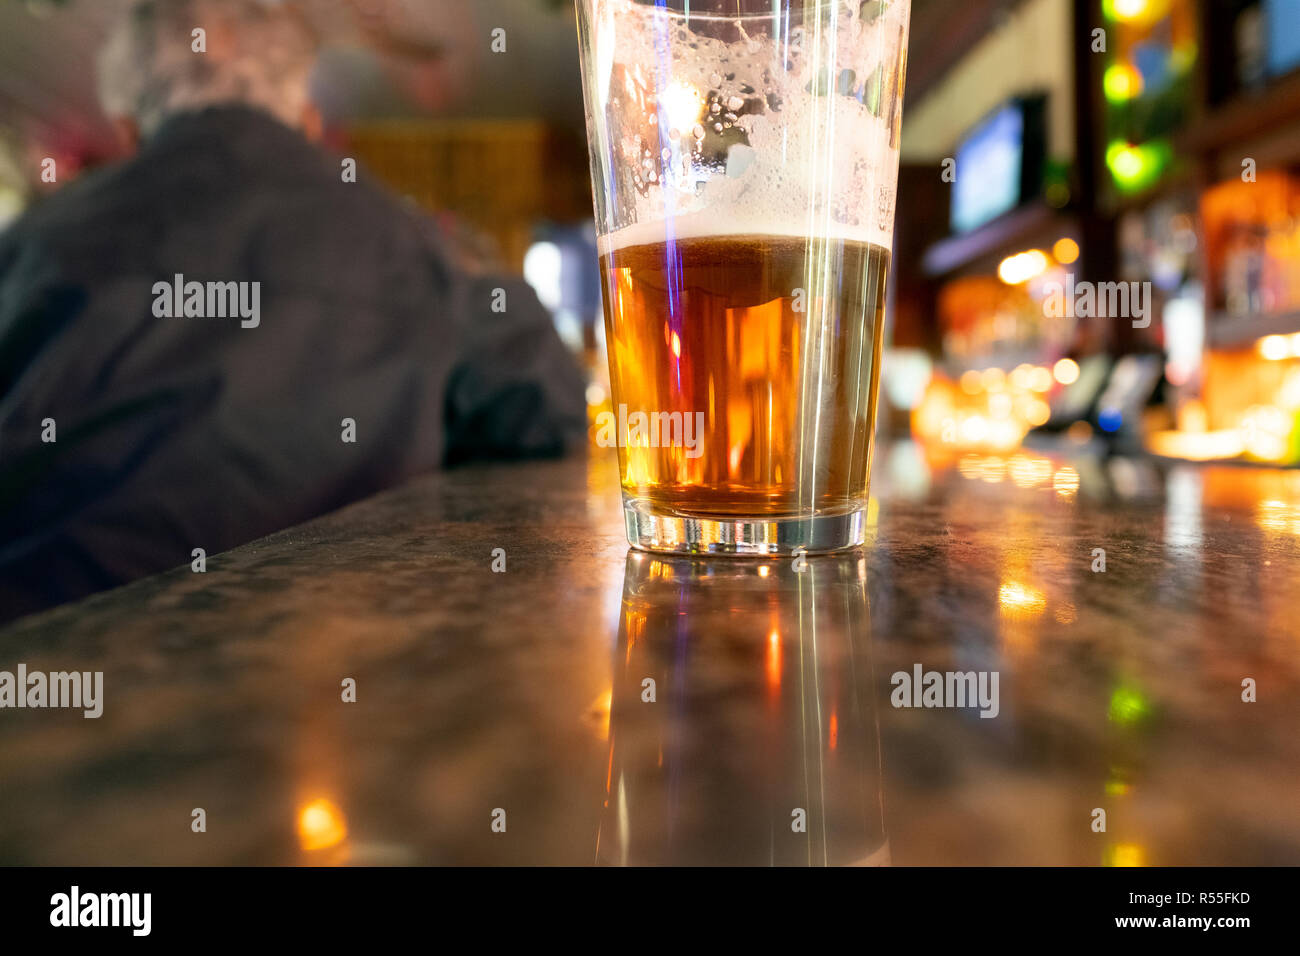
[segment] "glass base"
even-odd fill
[[[842,551],[862,546],[865,542],[866,506],[843,514],[800,517],[746,518],[700,517],[659,508],[644,500],[624,498],[625,521],[629,543],[635,548],[651,552],[732,555],[789,555],[801,548],[808,554]]]

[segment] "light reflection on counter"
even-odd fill
[[[347,835],[347,827],[342,812],[332,800],[322,797],[310,801],[301,807],[298,816],[298,835],[301,848],[305,851],[318,851],[334,847],[343,842]]]
[[[609,756],[596,862],[618,865],[738,864],[761,865],[879,864],[889,862],[881,792],[880,755],[872,677],[864,560],[861,554],[804,558],[802,572],[790,561],[763,564],[631,553],[627,557],[622,624],[614,664]]]

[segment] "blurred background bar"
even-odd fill
[[[884,379],[885,429],[920,440],[929,467],[1021,448],[1064,454],[1122,454],[1291,467],[1300,459],[1300,0],[914,0],[899,208]],[[608,401],[572,3],[562,0],[298,0],[324,47],[313,83],[328,143],[433,216],[467,259],[524,274],[589,372],[592,415]],[[92,64],[118,0],[24,0],[0,8],[0,225],[81,173],[119,156],[112,129],[97,105]],[[59,163],[59,184],[40,182],[40,158]],[[508,56],[492,49],[496,29],[503,29]]]
[[[1300,8],[1294,0],[992,0],[967,6],[968,41],[945,47],[930,37],[960,29],[936,4],[918,3],[906,117],[893,354],[885,366],[886,394],[933,458],[1005,453],[1018,447],[1286,465],[1300,464],[1300,232],[1293,171],[1300,158]],[[948,161],[956,175],[950,188],[935,189],[937,172]],[[944,63],[924,62],[928,52],[952,49]]]
[[[8,626],[1,637],[14,656],[51,671],[102,667],[114,676],[111,711],[87,733],[28,709],[8,716],[0,769],[0,863],[753,862],[802,862],[1206,864],[1294,863],[1300,854],[1296,600],[1300,587],[1300,0],[915,0],[879,428],[865,551],[814,561],[810,574],[780,565],[628,555],[612,451],[557,462],[454,468],[229,552],[201,575],[188,566]],[[322,42],[312,83],[327,145],[426,214],[465,270],[522,275],[582,363],[590,419],[610,406],[572,0],[294,0]],[[0,227],[126,152],[97,101],[94,60],[124,0],[0,0]],[[917,665],[1005,671],[1001,718],[883,706],[890,678]],[[788,803],[809,808],[833,839],[794,852],[764,835]],[[179,840],[159,819],[188,820],[197,793],[233,828],[224,839]],[[338,674],[364,678],[355,720],[338,716]],[[517,841],[488,830],[489,807],[520,807]],[[1103,801],[1115,814],[1109,835],[1088,828],[1088,811]],[[487,570],[497,540],[510,546],[510,574]],[[645,675],[655,674],[662,707],[642,709]],[[1242,679],[1260,680],[1260,703],[1242,707]],[[57,160],[58,183],[41,181],[45,157]]]

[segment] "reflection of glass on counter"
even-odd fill
[[[872,673],[864,558],[859,554],[806,558],[799,572],[793,559],[758,563],[657,557],[634,551],[628,555],[619,639],[614,660],[609,766],[597,852],[597,862],[619,865],[691,864],[786,865],[882,864],[890,862],[883,822],[879,741]]]

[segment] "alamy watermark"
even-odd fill
[[[615,411],[603,411],[596,416],[596,442],[601,447],[649,447],[656,448],[677,447],[686,448],[686,458],[697,459],[703,454],[704,413],[660,412],[628,411],[626,404],[620,404]]]
[[[160,318],[196,317],[201,318],[240,318],[241,328],[256,328],[260,323],[260,281],[186,281],[183,274],[177,273],[171,282],[159,281],[153,285],[153,316]]]
[[[999,692],[999,671],[979,671],[953,672],[923,671],[922,664],[916,663],[911,673],[897,670],[890,678],[894,689],[889,697],[894,708],[979,708],[981,718],[995,718],[1000,711]]]
[[[27,666],[21,662],[14,672],[0,670],[0,708],[60,708],[83,709],[83,716],[88,719],[100,718],[103,710],[103,672],[56,672],[28,671]]]
[[[50,925],[54,927],[130,927],[134,936],[148,936],[151,931],[151,893],[82,893],[78,885],[73,885],[68,893],[57,893],[51,896]]]
[[[1129,281],[1096,283],[1089,281],[1076,281],[1074,273],[1067,273],[1065,283],[1048,282],[1043,285],[1043,311],[1047,318],[1130,318],[1134,328],[1144,329],[1150,326],[1152,305],[1152,283]]]

